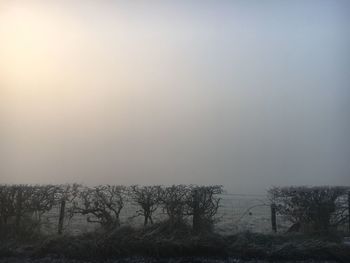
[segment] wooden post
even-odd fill
[[[16,214],[15,221],[16,231],[19,232],[20,225],[22,214],[22,200],[23,202],[22,194],[22,190],[19,186],[17,190],[16,207]]]
[[[271,220],[272,230],[275,234],[277,231],[276,216],[276,206],[275,204],[271,204]]]
[[[350,234],[350,190],[348,193],[348,230]]]
[[[61,201],[59,217],[58,230],[58,234],[61,235],[63,231],[63,226],[64,222],[65,212],[66,201],[67,200],[63,199]]]
[[[200,215],[198,209],[199,211],[199,194],[198,189],[195,189],[193,193],[193,226],[193,231],[196,235],[197,234],[201,231],[201,220]]]

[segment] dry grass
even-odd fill
[[[159,262],[155,259],[180,260],[175,262],[202,262],[202,259],[207,258],[207,262],[239,262],[265,260],[275,261],[284,260],[308,260],[328,261],[350,262],[350,252],[349,247],[338,242],[336,238],[322,237],[308,237],[300,234],[276,235],[257,234],[246,232],[228,236],[223,236],[213,233],[194,235],[190,226],[184,222],[174,225],[167,222],[163,222],[144,228],[135,228],[128,226],[118,228],[108,233],[98,232],[75,236],[53,236],[40,239],[30,245],[9,240],[0,244],[0,258],[22,257],[31,262],[46,262],[47,258],[56,259],[48,262],[79,262],[79,260],[90,260],[112,262]],[[59,261],[63,258],[74,261]],[[126,258],[130,261],[119,261]],[[194,260],[185,261],[190,258]],[[143,261],[149,259],[151,261]]]

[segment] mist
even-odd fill
[[[350,5],[348,1],[183,1],[84,1],[5,1],[0,2],[0,183],[25,183],[36,184],[77,182],[90,185],[103,184],[220,184],[231,190],[239,192],[260,192],[273,185],[350,185],[350,159],[349,87]]]

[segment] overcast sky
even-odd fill
[[[88,184],[114,183],[119,184],[223,184],[227,189],[242,192],[263,191],[271,185],[350,185],[350,30],[350,2],[346,0],[223,1],[32,1],[0,0],[0,155],[0,183],[55,183],[76,182]]]

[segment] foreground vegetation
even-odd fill
[[[61,258],[81,260],[107,260],[131,257],[151,257],[160,258],[179,257],[234,258],[244,260],[251,260],[255,259],[266,260],[331,260],[341,262],[350,262],[350,254],[349,247],[341,243],[341,237],[337,236],[320,237],[316,236],[307,236],[303,234],[288,234],[272,235],[256,234],[248,232],[227,236],[223,236],[213,233],[194,235],[190,225],[183,223],[175,226],[168,221],[143,228],[134,228],[127,226],[120,227],[108,233],[102,232],[89,233],[79,236],[59,236],[43,237],[32,240],[19,242],[14,240],[8,240],[0,245],[0,257],[44,258],[48,256],[55,258]]]

